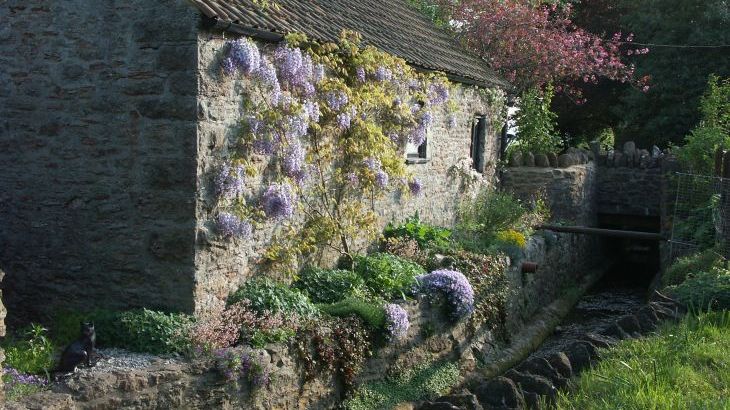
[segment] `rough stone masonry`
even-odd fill
[[[4,294],[10,321],[46,319],[59,309],[86,310],[98,307],[117,309],[141,307],[189,312],[200,311],[218,303],[254,272],[254,262],[276,226],[262,228],[252,240],[235,243],[219,242],[211,230],[211,173],[225,155],[224,144],[235,131],[238,113],[236,85],[219,81],[217,60],[225,34],[200,29],[200,14],[186,0],[69,1],[9,0],[0,6],[0,55],[0,266],[6,273]],[[452,222],[460,193],[460,180],[448,175],[455,166],[469,160],[472,119],[493,114],[486,95],[473,87],[461,86],[455,92],[457,126],[449,130],[439,124],[429,131],[429,162],[410,166],[414,173],[425,182],[424,197],[406,204],[394,198],[379,206],[383,222],[402,219],[418,210],[425,219],[442,225]],[[496,169],[500,123],[488,124],[482,172],[475,175],[490,184]],[[439,113],[433,123],[445,124]]]

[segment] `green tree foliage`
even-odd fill
[[[556,130],[556,119],[557,115],[551,111],[551,102],[554,95],[554,91],[552,86],[548,85],[543,91],[536,88],[529,89],[522,94],[519,105],[520,109],[515,118],[516,124],[518,128],[517,149],[526,152],[531,152],[535,154],[545,154],[551,152],[559,151],[561,142]]]
[[[702,118],[700,124],[685,138],[685,144],[677,153],[684,166],[694,172],[705,174],[712,174],[714,167],[714,152],[719,148],[725,149],[730,148],[730,78],[722,80],[713,75],[710,78],[707,90],[701,100],[700,107]]]

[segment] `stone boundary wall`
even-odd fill
[[[187,1],[175,0],[82,1],[7,0],[0,5],[0,150],[0,266],[7,274],[3,288],[10,322],[46,319],[49,313],[63,309],[150,307],[192,311],[196,133],[196,55],[198,12]]]
[[[577,224],[591,225],[595,222],[598,203],[597,190],[600,186],[597,168],[593,162],[581,165],[575,165],[565,168],[511,167],[504,170],[501,177],[501,183],[504,190],[511,192],[518,198],[524,201],[532,201],[537,194],[543,196],[552,211],[552,220],[569,222]]]
[[[550,304],[564,295],[568,288],[577,288],[600,263],[600,248],[574,235],[542,233],[531,238],[522,258],[508,270],[509,289],[506,332],[507,340],[488,328],[472,329],[465,323],[450,324],[440,309],[432,307],[427,300],[410,301],[402,304],[409,314],[411,325],[406,338],[402,341],[379,349],[358,376],[357,383],[381,379],[394,367],[409,368],[421,363],[440,360],[457,361],[464,381],[468,382],[480,373],[479,365],[517,361],[515,346],[524,344],[525,340],[513,340],[528,324],[534,326],[533,320]],[[257,351],[275,374],[271,385],[261,390],[252,392],[246,382],[228,383],[216,370],[210,370],[211,363],[199,362],[180,364],[154,364],[144,369],[128,371],[92,372],[83,369],[63,383],[54,386],[52,391],[31,396],[18,403],[8,404],[7,409],[43,408],[49,410],[126,408],[137,409],[204,408],[297,409],[334,409],[344,399],[344,392],[339,382],[331,375],[324,375],[305,383],[301,375],[302,368],[294,346],[276,344]],[[537,273],[523,274],[519,268],[521,260],[539,262]]]
[[[662,197],[662,183],[664,176],[661,168],[650,168],[642,169],[621,167],[617,168],[602,167],[599,167],[597,184],[598,188],[598,212],[602,214],[632,215],[639,216],[660,216]]]

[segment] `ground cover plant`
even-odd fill
[[[355,258],[355,266],[354,270],[363,278],[368,289],[373,295],[389,300],[400,297],[405,299],[415,285],[417,276],[425,273],[425,269],[419,265],[415,263],[388,253],[378,253],[368,256],[359,256]]]
[[[461,380],[458,368],[454,363],[422,363],[412,368],[391,376],[381,381],[368,383],[358,388],[350,398],[344,402],[343,408],[349,410],[388,410],[393,408],[399,403],[431,399],[447,393]]]
[[[596,367],[581,374],[573,391],[559,393],[555,407],[559,409],[578,409],[582,410],[601,409],[724,409],[730,407],[730,330],[730,314],[727,310],[686,316],[679,324],[664,324],[655,336],[622,341],[614,348],[603,351],[601,360]]]

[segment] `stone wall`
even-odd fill
[[[247,240],[222,240],[217,238],[212,222],[215,215],[215,202],[213,176],[228,155],[227,146],[239,131],[243,96],[251,88],[245,79],[233,80],[221,75],[220,63],[229,34],[224,37],[219,33],[202,31],[199,35],[199,63],[197,72],[199,83],[199,120],[198,124],[199,148],[197,180],[198,192],[196,211],[197,237],[195,253],[196,287],[196,310],[204,310],[212,304],[220,304],[230,292],[254,274],[258,269],[256,262],[281,226],[273,223],[256,229],[252,238]],[[381,227],[391,220],[402,220],[418,211],[424,220],[440,225],[451,226],[462,189],[460,176],[449,176],[449,170],[469,159],[472,119],[478,115],[491,115],[496,108],[489,105],[488,98],[473,87],[458,86],[452,97],[459,108],[456,113],[457,127],[447,128],[447,112],[434,112],[434,123],[429,132],[428,153],[429,159],[426,163],[409,165],[409,170],[424,183],[423,196],[406,201],[394,196],[379,202],[375,207],[380,216]],[[487,134],[484,173],[475,175],[485,183],[491,183],[495,172],[499,149],[498,133],[503,124],[490,124]],[[262,176],[246,179],[246,196],[255,200],[269,183],[270,177],[261,172]],[[248,159],[261,171],[266,167],[266,157],[255,156]],[[274,50],[275,44],[257,43],[268,54]],[[277,272],[265,272],[273,276]]]
[[[197,11],[183,0],[79,1],[8,0],[0,4],[0,173],[0,267],[7,273],[4,294],[11,319],[36,320],[57,309],[119,308],[145,306],[192,311],[196,154],[196,122]]]
[[[662,193],[662,182],[663,176],[661,168],[648,168],[644,169],[620,167],[615,168],[600,166],[598,174],[598,212],[604,214],[610,214],[644,216],[653,216],[658,217],[660,213]]]
[[[580,224],[591,225],[595,223],[598,197],[597,196],[598,179],[596,166],[592,162],[582,165],[575,165],[565,168],[525,167],[514,167],[506,168],[502,174],[502,187],[524,201],[530,201],[537,195],[542,195],[550,206],[553,221],[562,221]]]

